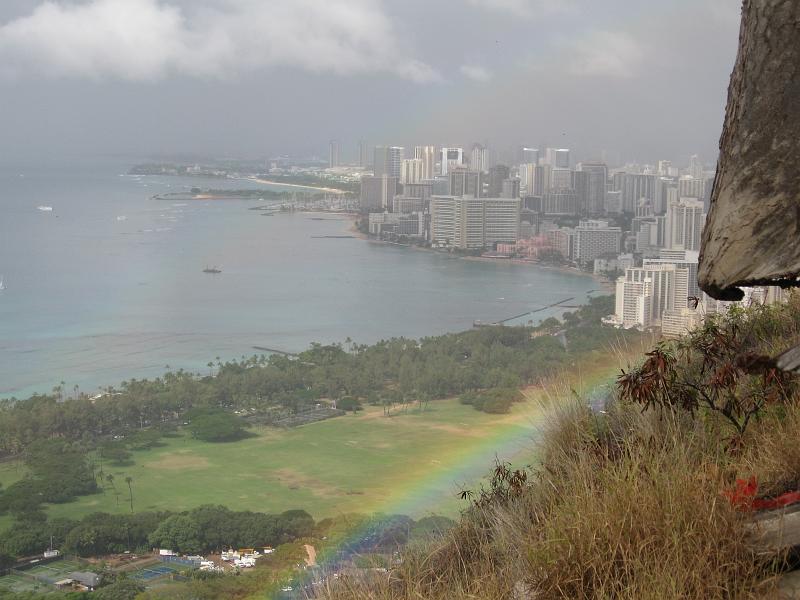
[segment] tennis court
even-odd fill
[[[44,592],[52,590],[51,586],[43,582],[38,582],[31,579],[14,574],[11,574],[0,577],[0,589],[10,592],[17,593],[21,593],[37,591]]]
[[[138,581],[147,582],[176,573],[180,570],[170,565],[162,564],[158,564],[138,570],[130,575],[130,578]]]
[[[52,580],[53,582],[65,578],[70,573],[84,570],[83,565],[77,561],[66,559],[50,563],[37,565],[24,571],[26,573],[42,579]]]

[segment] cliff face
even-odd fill
[[[741,291],[734,286],[764,284],[780,282],[795,283],[800,270],[800,185],[800,40],[800,2],[793,0],[744,0],[738,55],[729,86],[727,110],[720,145],[720,158],[712,195],[710,212],[704,232],[699,271],[699,286],[710,295],[720,299],[741,299]]]

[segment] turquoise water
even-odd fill
[[[129,378],[156,377],[168,366],[203,371],[208,361],[254,354],[253,345],[298,352],[314,341],[326,343],[351,339],[364,344],[395,336],[417,337],[467,329],[477,319],[493,322],[573,296],[581,303],[598,284],[589,277],[519,265],[465,261],[438,254],[354,239],[333,239],[314,236],[347,235],[352,222],[336,215],[289,214],[264,217],[248,208],[261,204],[257,200],[167,201],[150,199],[153,194],[180,191],[192,187],[259,187],[255,184],[191,178],[122,176],[131,162],[83,163],[66,166],[0,166],[0,272],[7,288],[0,293],[0,397],[23,397],[35,391],[47,391],[61,381],[88,392]],[[203,274],[205,265],[218,265],[222,275]],[[539,319],[555,314],[550,309],[536,314]],[[38,211],[38,205],[53,206],[53,212]]]

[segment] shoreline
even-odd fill
[[[523,266],[531,267],[591,278],[598,283],[603,292],[614,293],[614,283],[599,275],[570,267],[548,265],[523,259],[507,258],[496,258],[480,256],[465,256],[441,252],[432,248],[419,246],[414,244],[402,244],[373,238],[357,230],[354,223],[349,230],[356,236],[371,243],[403,247],[418,251],[430,252],[440,254],[449,258],[478,262],[484,262],[496,264],[508,263]]]
[[[291,183],[286,183],[253,177],[239,177],[235,178],[233,177],[229,179],[254,182],[265,185],[272,185],[311,190],[341,195],[347,194],[348,192],[340,189],[317,186],[306,185]]]

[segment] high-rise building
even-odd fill
[[[600,256],[608,253],[619,254],[620,244],[622,236],[622,231],[620,227],[610,227],[608,221],[594,220],[582,220],[575,229],[575,238],[573,254],[574,260],[584,265],[591,263]]]
[[[398,178],[386,175],[380,176],[364,176],[361,180],[361,192],[360,203],[362,211],[371,212],[382,212],[391,209],[393,199],[397,192]]]
[[[618,191],[622,191],[622,211],[628,213],[633,213],[640,200],[644,198],[653,201],[655,200],[655,175],[634,173],[617,172],[612,177],[612,190]]]
[[[445,147],[447,148],[442,148],[440,153],[441,157],[440,171],[441,175],[447,175],[452,167],[463,165],[463,148],[453,148]]]
[[[680,198],[693,198],[703,200],[705,197],[706,178],[696,179],[690,176],[683,176],[678,181],[678,194]]]
[[[431,201],[431,242],[436,246],[445,246],[466,249],[478,249],[488,247],[500,242],[515,242],[518,237],[520,218],[520,199],[462,197],[448,196],[432,196]]]
[[[519,165],[518,171],[520,180],[521,192],[522,196],[531,196],[535,195],[536,171],[537,165],[533,163],[524,163]]]
[[[329,168],[332,168],[340,166],[340,145],[339,141],[335,140],[331,140],[329,146]]]
[[[671,161],[667,160],[659,160],[657,164],[657,175],[664,177],[670,177],[670,171],[672,167]]]
[[[420,198],[428,202],[433,192],[432,190],[433,186],[432,181],[424,181],[426,182],[404,184],[403,189],[403,195],[412,198]]]
[[[572,189],[564,188],[560,189],[552,188],[544,194],[542,202],[542,210],[545,215],[574,215],[578,214],[578,205],[576,192]]]
[[[508,166],[501,164],[499,164],[492,167],[489,171],[487,197],[500,197],[503,189],[503,182],[510,177],[510,170]]]
[[[404,159],[404,148],[395,146],[376,146],[374,150],[373,173],[377,178],[385,174],[392,177],[400,178],[402,173],[402,162]]]
[[[455,167],[451,168],[448,175],[450,183],[449,188],[449,195],[454,196],[463,196],[468,195],[478,197],[482,196],[481,183],[481,174],[478,170],[473,170],[463,167]]]
[[[358,166],[363,169],[368,168],[369,166],[369,146],[366,140],[360,140],[358,146]]]
[[[488,155],[486,147],[476,143],[473,146],[470,153],[470,168],[475,171],[484,172],[488,170]]]
[[[704,168],[702,163],[697,154],[690,157],[690,163],[688,171],[689,176],[695,179],[704,179]]]
[[[521,163],[526,164],[531,164],[538,165],[540,157],[538,148],[523,147],[521,153]]]
[[[623,212],[622,207],[622,192],[619,190],[608,190],[606,193],[606,199],[604,212],[610,214],[620,214]]]
[[[587,213],[592,214],[599,214],[605,211],[607,187],[608,187],[608,166],[603,162],[583,162],[578,164],[578,171],[586,173],[585,190],[585,208]]]
[[[411,183],[419,183],[424,179],[423,175],[424,163],[422,159],[406,159],[402,161],[400,182],[405,185]]]
[[[679,268],[674,264],[651,264],[647,266],[628,268],[624,276],[618,278],[616,303],[617,309],[616,320],[625,328],[636,327],[645,328],[653,326],[660,326],[663,313],[676,309],[676,283],[681,283],[677,291],[680,297],[686,290],[684,283],[688,281],[688,270]],[[685,306],[685,300],[683,306],[679,300],[678,307]]]
[[[563,148],[547,148],[545,155],[545,162],[554,168],[563,169],[570,169],[570,150]]]
[[[520,198],[520,178],[507,178],[502,183],[502,187],[500,197],[505,198]]]
[[[668,208],[666,218],[665,245],[667,249],[699,251],[701,242],[702,232],[705,220],[704,205],[703,201],[689,198],[682,198],[678,201],[671,203]]]
[[[574,189],[573,178],[573,171],[566,168],[553,168],[551,172],[550,183],[550,190]]]
[[[423,161],[422,180],[427,180],[431,179],[435,176],[436,152],[435,146],[429,145],[425,146],[415,146],[414,153],[414,158],[419,159]]]
[[[673,178],[669,177],[657,177],[655,181],[655,190],[653,206],[655,214],[665,214],[667,207],[671,201],[678,199],[677,193],[678,187],[677,181]]]

